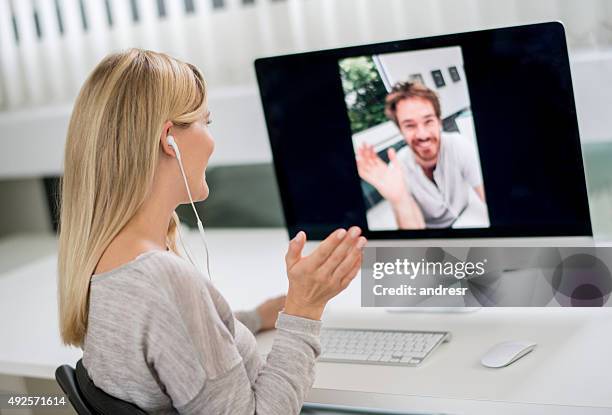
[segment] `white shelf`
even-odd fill
[[[0,178],[35,177],[61,175],[63,170],[62,164],[66,134],[72,107],[65,105],[0,113],[0,144],[3,156],[0,165]],[[268,162],[272,160],[264,118],[258,91],[254,85],[243,87],[230,87],[209,91],[209,108],[212,113],[213,123],[210,128],[216,143],[215,151],[210,162],[210,166]]]

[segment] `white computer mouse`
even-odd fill
[[[498,368],[507,366],[529,353],[536,347],[536,343],[528,341],[507,341],[495,345],[490,349],[487,352],[481,359],[481,365],[492,368]]]

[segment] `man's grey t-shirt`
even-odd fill
[[[314,361],[320,353],[319,335],[321,322],[280,313],[276,324],[277,332],[272,349],[265,361],[257,351],[255,338],[248,328],[235,318],[228,304],[207,278],[188,262],[171,252],[150,251],[111,271],[93,276],[90,285],[88,326],[83,349],[83,363],[95,385],[111,395],[135,404],[147,412],[157,414],[297,414],[314,380]]]
[[[455,133],[442,133],[440,143],[438,161],[433,173],[435,184],[426,176],[421,166],[417,164],[414,153],[408,145],[399,150],[397,155],[404,170],[404,175],[409,189],[421,209],[428,228],[449,228],[468,205],[469,192],[476,186],[482,185],[482,181],[477,154],[475,147],[459,134]]]

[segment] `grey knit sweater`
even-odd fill
[[[150,251],[113,270],[92,276],[90,287],[88,328],[84,343],[83,363],[94,383],[109,394],[132,403],[152,414],[297,414],[314,380],[314,363],[320,352],[319,334],[321,322],[280,313],[276,324],[277,332],[272,349],[265,361],[257,351],[255,338],[251,331],[235,317],[226,301],[204,275],[182,258],[170,252]],[[253,315],[243,314],[242,318],[255,331],[259,323]]]

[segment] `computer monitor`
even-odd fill
[[[291,237],[303,229],[312,241],[321,239],[340,226],[360,225],[373,246],[413,245],[528,246],[532,244],[565,245],[591,243],[592,233],[577,119],[564,28],[560,22],[546,23],[398,41],[263,58],[254,61],[287,228]]]

